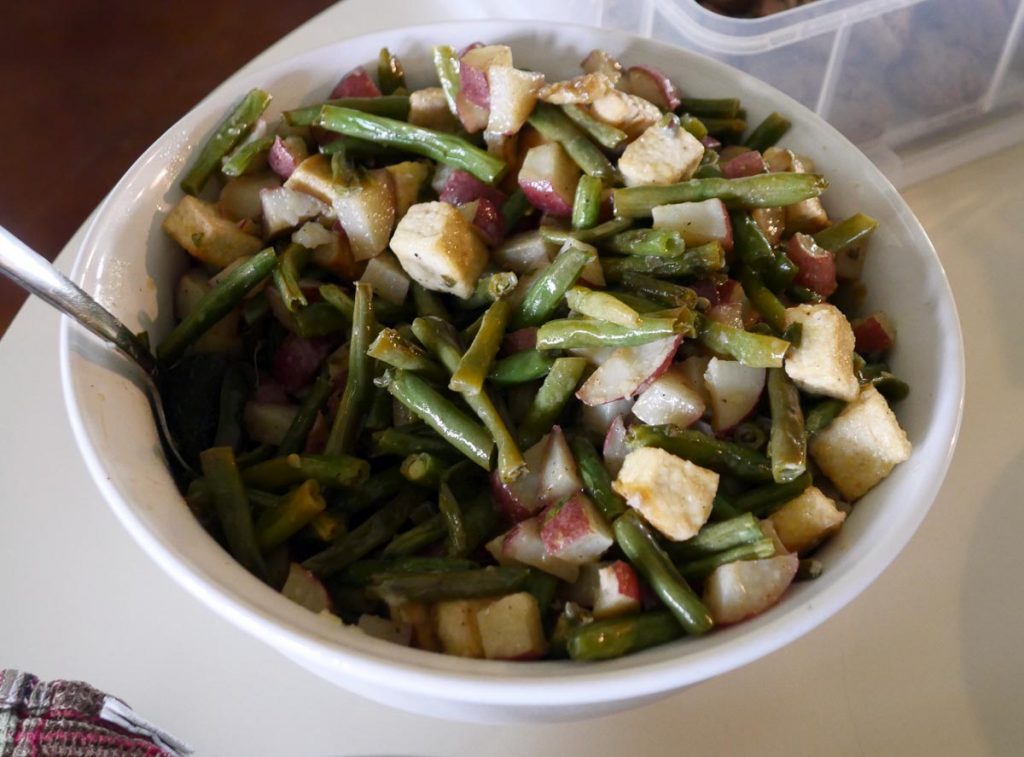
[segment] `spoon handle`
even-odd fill
[[[137,337],[113,315],[67,278],[48,261],[0,226],[0,271],[24,289],[40,298],[80,323],[93,333],[118,348],[150,375],[154,373],[156,364],[152,355]]]

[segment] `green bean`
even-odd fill
[[[805,420],[805,433],[808,440],[818,432],[827,427],[846,406],[844,401],[836,399],[825,399],[813,407],[807,414]]]
[[[190,482],[185,497],[189,506],[195,510],[207,510],[213,507],[212,493],[206,483],[204,478],[200,477]],[[246,487],[245,492],[251,506],[263,510],[274,508],[280,503],[283,496],[276,494]],[[238,458],[236,458],[236,466],[238,463]]]
[[[589,243],[600,241],[630,228],[633,224],[632,219],[624,218],[614,218],[588,229],[567,230],[543,226],[539,230],[542,238],[546,241],[558,244],[564,244],[570,240]]]
[[[491,567],[461,571],[431,572],[419,574],[377,575],[369,588],[371,594],[393,604],[408,602],[432,603],[443,601],[505,595],[521,590],[529,575],[529,569],[513,566]]]
[[[374,160],[380,162],[399,162],[408,157],[404,151],[397,149],[390,149],[366,140],[347,136],[340,136],[319,147],[320,153],[331,158],[332,179],[335,183],[346,184],[359,177],[352,164],[358,161],[367,160]]]
[[[562,301],[566,292],[576,281],[583,268],[596,257],[596,250],[588,244],[579,242],[569,242],[531,284],[523,299],[512,314],[509,328],[514,330],[529,326],[538,326],[549,320]]]
[[[665,611],[655,611],[627,617],[608,619],[580,625],[569,633],[566,645],[570,658],[577,661],[592,661],[616,658],[671,641],[682,636],[683,630],[671,612]]]
[[[672,229],[648,229],[644,228],[621,232],[604,241],[602,246],[618,254],[629,255],[676,257],[682,256],[686,248],[685,242],[680,232]]]
[[[465,551],[465,556],[473,553],[488,539],[492,536],[497,525],[497,513],[488,494],[484,493],[467,502],[463,508],[463,519],[466,538]]]
[[[770,263],[773,258],[773,251],[771,245],[759,226],[745,209],[733,209],[730,214],[731,227],[733,231],[734,250],[737,260],[755,271],[763,271]]]
[[[733,441],[745,447],[755,450],[760,450],[766,446],[768,440],[768,436],[763,428],[757,422],[744,422],[737,425],[733,432]]]
[[[217,428],[214,437],[214,447],[227,446],[237,450],[242,438],[242,417],[246,403],[253,387],[252,372],[244,364],[230,363],[226,369],[220,390]]]
[[[747,544],[742,544],[679,566],[680,573],[688,580],[700,580],[705,578],[718,567],[733,562],[744,560],[766,559],[774,556],[776,552],[774,542],[769,537],[764,537]]]
[[[314,302],[305,307],[291,314],[286,311],[277,313],[286,327],[291,331],[304,338],[311,338],[330,335],[346,330],[350,327],[351,321],[345,314],[327,302]]]
[[[773,112],[762,121],[750,134],[744,142],[745,146],[757,151],[763,152],[777,143],[791,127],[791,122],[777,112]]]
[[[271,459],[275,453],[274,445],[264,443],[259,445],[253,449],[236,455],[236,463],[240,469],[244,469],[256,464]]]
[[[283,116],[288,124],[292,126],[312,126],[316,125],[324,106],[342,107],[376,115],[383,116],[404,121],[408,118],[410,106],[410,98],[405,95],[390,95],[377,97],[357,97],[333,99],[313,105],[284,112]]]
[[[375,432],[371,436],[371,457],[377,457],[391,455],[406,457],[413,454],[426,453],[442,457],[451,457],[453,452],[452,447],[443,439],[432,433],[428,435],[406,431],[392,426]]]
[[[577,184],[572,211],[571,224],[574,230],[588,229],[597,225],[599,218],[603,184],[600,179],[587,175],[583,175]]]
[[[385,558],[397,558],[411,555],[439,541],[446,536],[447,530],[443,516],[436,514],[408,530],[395,535],[382,551],[381,556]]]
[[[779,335],[786,330],[786,308],[774,293],[768,288],[759,274],[747,266],[740,266],[738,277],[745,293],[752,306],[763,317],[765,322]]]
[[[463,354],[458,365],[452,375],[448,385],[449,389],[464,394],[479,394],[483,389],[484,382],[490,370],[505,334],[505,329],[512,309],[507,301],[499,300],[491,305],[483,315],[481,326],[469,347]]]
[[[517,187],[507,198],[500,209],[506,231],[510,233],[519,223],[522,219],[532,208],[532,206],[521,188]]]
[[[699,559],[739,546],[763,540],[765,535],[757,518],[749,512],[727,520],[702,527],[697,535],[685,541],[667,544],[664,549],[674,563],[683,563]]]
[[[910,388],[908,384],[888,371],[885,371],[870,379],[870,383],[891,403],[898,402],[906,398],[910,392]]]
[[[738,141],[747,127],[747,123],[745,119],[741,118],[717,118],[706,116],[700,119],[710,135],[718,138],[727,143]]]
[[[666,307],[664,303],[651,300],[631,292],[608,290],[608,294],[631,308],[639,314],[650,314],[665,311]]]
[[[391,54],[387,47],[382,47],[379,53],[378,60],[378,80],[381,91],[385,95],[390,95],[399,89],[404,89],[406,86],[404,69],[399,59]]]
[[[337,512],[329,512],[325,510],[314,517],[309,524],[306,533],[312,538],[323,543],[328,543],[338,540],[347,530],[346,519],[345,515]]]
[[[438,295],[414,281],[411,285],[412,296],[416,313],[420,317],[430,316],[435,316],[445,319],[450,317],[443,303]]]
[[[488,375],[488,380],[498,385],[511,385],[524,383],[542,378],[549,373],[555,359],[552,355],[534,349],[528,349],[513,354],[495,362]]]
[[[229,552],[242,566],[261,579],[266,579],[266,568],[257,540],[249,503],[235,460],[231,447],[214,447],[200,452],[200,461],[206,486],[211,495],[216,514],[227,542]]]
[[[714,163],[708,163],[700,165],[692,178],[697,179],[721,179],[725,177],[719,164],[716,162]]]
[[[294,312],[299,308],[307,307],[308,302],[298,283],[302,270],[308,262],[311,252],[300,245],[292,243],[279,255],[277,267],[273,271],[274,283],[287,310]]]
[[[643,296],[656,299],[668,306],[692,308],[696,307],[698,299],[697,293],[693,289],[669,282],[661,280],[645,274],[634,272],[623,272],[621,284],[626,288]]]
[[[815,243],[835,254],[840,254],[862,243],[878,227],[878,222],[871,217],[858,213],[814,235]]]
[[[586,367],[586,360],[578,357],[564,357],[556,359],[543,383],[537,392],[520,425],[518,439],[521,448],[530,447],[548,432],[561,414],[576,388]]]
[[[581,435],[576,435],[570,441],[570,446],[586,491],[604,517],[611,523],[628,509],[625,500],[611,487],[611,476],[594,446],[589,439]]]
[[[771,412],[772,424],[768,451],[772,466],[773,479],[778,483],[786,483],[800,476],[806,471],[807,461],[806,439],[803,414],[800,405],[799,391],[786,374],[783,368],[768,369],[767,386]]]
[[[618,171],[601,151],[571,119],[559,107],[543,102],[538,102],[528,119],[528,123],[548,139],[558,141],[568,154],[586,174],[602,179],[617,181],[621,178]]]
[[[320,493],[320,488],[315,480],[310,479],[297,487],[283,498],[275,508],[265,511],[256,524],[256,533],[259,546],[264,554],[283,544],[325,509],[326,504]]]
[[[662,317],[645,314],[640,316],[640,326],[628,327],[591,319],[575,318],[552,320],[541,326],[537,333],[537,349],[565,349],[610,346],[637,346],[680,334],[692,336],[694,332],[689,318],[692,314],[685,311],[675,317]]]
[[[458,502],[447,483],[443,479],[439,485],[438,504],[439,508],[447,534],[446,551],[448,557],[458,557],[468,555],[468,539],[462,511]]]
[[[449,400],[414,374],[403,370],[387,371],[381,381],[390,394],[421,419],[450,444],[484,469],[489,471],[491,453],[494,443],[488,431],[472,420]]]
[[[325,447],[325,454],[337,455],[351,451],[355,444],[367,400],[372,390],[372,367],[366,353],[374,333],[375,323],[372,305],[372,288],[368,283],[356,282],[356,288],[346,384]]]
[[[714,321],[703,319],[698,330],[698,339],[706,347],[713,352],[736,360],[748,366],[770,368],[783,366],[783,359],[791,343],[777,337],[758,334],[736,328]]]
[[[252,168],[259,158],[264,156],[269,151],[275,140],[275,136],[267,136],[240,144],[230,155],[226,155],[222,160],[221,171],[227,177],[237,177],[242,175]]]
[[[305,568],[321,578],[327,577],[343,569],[389,541],[407,519],[412,509],[419,500],[419,491],[404,491],[370,516],[358,527],[346,534],[327,548],[307,559],[302,563]]]
[[[566,294],[567,303],[572,310],[582,315],[625,326],[639,326],[641,322],[640,314],[617,298],[605,292],[591,290],[581,286],[574,286]]]
[[[514,272],[503,271],[481,276],[478,280],[474,293],[467,300],[457,300],[455,305],[461,309],[473,310],[485,307],[496,301],[506,298],[513,293],[518,284],[518,277]]]
[[[723,200],[728,206],[749,208],[786,206],[819,196],[829,185],[823,177],[812,174],[782,173],[771,173],[733,179],[693,179],[675,184],[656,186],[644,186],[615,189],[613,198],[616,214],[625,217],[637,217],[650,216],[653,207],[684,202],[694,202],[717,198]]]
[[[278,261],[274,249],[268,248],[249,258],[227,273],[210,291],[205,294],[195,307],[171,332],[157,349],[157,360],[164,365],[170,365],[179,359],[190,345],[240,303],[245,295],[268,277]]]
[[[634,424],[627,433],[627,442],[631,448],[642,447],[658,447],[705,468],[752,483],[766,483],[773,479],[769,460],[763,455],[736,444],[706,435],[698,431],[669,425],[653,426]]]
[[[802,304],[815,304],[824,301],[824,298],[816,292],[805,287],[797,285],[792,285],[787,289],[787,294],[794,302]]]
[[[259,89],[252,89],[239,104],[219,125],[204,145],[193,165],[180,184],[182,190],[191,195],[196,195],[200,193],[224,157],[243,139],[266,109],[271,99],[270,95]]]
[[[700,599],[688,585],[675,566],[659,545],[650,529],[639,514],[630,509],[616,520],[613,527],[616,542],[686,632],[691,635],[700,635],[710,630],[714,624],[712,617]]]
[[[797,572],[794,578],[795,581],[804,581],[817,579],[823,572],[823,565],[820,560],[812,558],[800,559]]]
[[[601,263],[607,280],[611,282],[619,282],[627,272],[638,273],[665,278],[676,278],[696,276],[723,270],[726,266],[725,251],[719,242],[715,241],[687,249],[680,255],[673,257],[664,257],[652,255],[639,255],[617,258],[601,257]]]
[[[328,304],[346,319],[346,324],[351,324],[354,318],[355,304],[355,299],[340,287],[334,284],[320,285],[319,291],[326,303],[313,303],[295,315],[300,316],[311,311],[319,305]],[[396,305],[375,296],[372,299],[372,308],[374,317],[377,322],[387,324],[406,320],[409,312],[404,305]]]
[[[799,268],[789,258],[784,250],[773,250],[771,259],[761,274],[766,285],[775,292],[784,291],[792,284],[799,272]]]
[[[377,335],[366,350],[368,356],[393,367],[416,372],[428,379],[437,382],[443,381],[445,377],[445,370],[430,358],[424,350],[405,339],[396,329],[384,328]]]
[[[400,468],[402,476],[411,483],[426,487],[435,487],[440,483],[442,475],[450,465],[449,461],[439,456],[424,452],[410,454],[404,459]]]
[[[322,109],[318,124],[326,129],[388,146],[400,148],[467,171],[482,181],[492,184],[503,174],[507,167],[504,161],[474,146],[460,137],[384,117],[367,114],[356,110],[327,105]]]
[[[680,101],[679,111],[689,113],[698,117],[705,116],[713,118],[720,118],[729,119],[736,118],[740,111],[741,105],[739,100],[735,98],[703,98],[683,97]]]
[[[376,472],[366,481],[356,488],[344,491],[341,499],[336,499],[331,511],[340,515],[360,512],[367,509],[383,500],[394,496],[407,488],[407,482],[401,474],[399,468],[395,467],[380,472]]]
[[[331,586],[365,586],[373,582],[376,576],[460,571],[471,570],[480,566],[471,560],[435,557],[407,556],[395,559],[367,559],[354,562],[342,571],[334,575],[330,580]]]
[[[364,460],[346,455],[301,455],[293,453],[261,462],[244,469],[242,475],[244,482],[251,487],[273,491],[279,491],[303,482],[308,479],[314,479],[322,486],[328,488],[351,488],[359,486],[366,481],[369,475],[369,466]]]
[[[458,115],[456,97],[460,89],[460,61],[454,49],[446,44],[432,47],[432,56],[436,72],[450,111],[454,117]]]
[[[325,405],[332,391],[332,385],[327,375],[323,374],[318,377],[303,400],[299,410],[285,434],[278,448],[278,454],[284,456],[298,452],[302,449],[316,420],[316,416]]]
[[[812,476],[808,471],[800,476],[786,483],[772,483],[749,490],[738,496],[734,501],[734,506],[738,512],[749,512],[759,517],[765,517],[782,505],[803,493],[812,483]]]
[[[603,147],[609,150],[616,151],[623,147],[628,139],[628,135],[620,129],[600,121],[578,105],[574,104],[566,104],[560,106],[564,114],[589,137]]]

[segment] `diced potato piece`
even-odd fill
[[[865,385],[856,400],[847,405],[828,427],[817,433],[811,440],[809,447],[813,459],[846,499],[852,500],[859,498],[887,476],[897,464],[908,459],[913,448],[885,399],[872,385]]]
[[[768,520],[772,525],[778,537],[789,552],[801,552],[818,544],[827,536],[839,528],[847,515],[837,508],[835,502],[820,491],[817,487],[811,486],[796,498],[788,502],[770,516]]]
[[[261,174],[257,175],[245,175],[231,179],[223,187],[220,194],[217,207],[222,215],[232,221],[249,220],[257,219],[262,213],[262,205],[260,194],[263,189],[271,189],[281,186],[280,178],[271,174]]]
[[[367,172],[356,177],[352,183],[338,190],[333,206],[339,222],[346,231],[355,260],[363,260],[376,256],[386,248],[395,222],[396,204],[394,181],[391,173],[382,169]]]
[[[857,397],[859,386],[853,367],[853,359],[855,340],[851,326],[841,311],[832,304],[800,305],[786,309],[786,325],[801,324],[801,337],[800,344],[789,349],[784,363],[786,373],[800,389],[810,393],[850,401]]]
[[[398,306],[404,302],[410,285],[410,281],[407,275],[400,265],[395,256],[386,251],[369,260],[365,271],[360,280],[372,285],[374,294]]]
[[[657,123],[650,126],[634,141],[627,146],[619,160],[618,166],[628,186],[674,183],[691,177],[700,164],[704,151],[703,144],[679,125],[677,121],[664,125]]]
[[[428,202],[412,206],[397,227],[391,240],[391,247],[405,270],[412,278],[427,289],[451,293],[466,299],[473,293],[476,283],[488,260],[487,247],[474,231],[471,223],[453,206],[442,202]]]
[[[263,248],[263,242],[259,238],[241,231],[233,222],[221,216],[215,206],[187,194],[167,216],[162,225],[164,231],[194,257],[221,269],[238,258],[254,254]]]
[[[606,95],[614,88],[614,84],[604,73],[594,72],[584,74],[565,81],[554,82],[543,87],[539,92],[539,97],[542,101],[554,104],[589,104]]]
[[[547,647],[542,625],[539,607],[535,598],[527,591],[503,597],[492,602],[476,614],[484,655],[488,659],[503,659],[512,660],[535,659],[544,655]]]
[[[241,317],[240,309],[236,307],[201,335],[192,345],[192,351],[207,353],[223,353],[233,355],[241,354],[243,345],[239,333]],[[178,282],[175,299],[175,315],[181,320],[191,313],[212,287],[203,271],[194,269],[185,273]]]
[[[660,532],[674,541],[683,541],[694,536],[708,519],[719,482],[719,475],[658,448],[648,447],[634,450],[627,455],[612,488],[625,498],[629,506],[637,510]]]
[[[418,648],[430,651],[440,651],[441,647],[434,629],[429,606],[421,603],[412,602],[390,605],[391,620],[400,625],[407,625],[411,627],[413,644]]]
[[[328,243],[313,249],[311,259],[314,264],[331,272],[347,281],[357,280],[362,274],[366,266],[366,261],[355,261],[347,236],[335,233],[333,239]]]
[[[544,83],[544,74],[519,70],[510,66],[493,66],[487,71],[490,90],[490,110],[487,127],[488,132],[510,135],[518,132],[526,122],[537,101],[537,95]]]
[[[484,651],[476,614],[492,602],[489,598],[482,600],[456,600],[437,602],[432,609],[437,637],[445,654],[471,658],[483,658]]]
[[[285,183],[284,187],[311,195],[329,206],[333,204],[337,196],[337,189],[334,182],[329,157],[319,153],[311,156],[300,163]]]
[[[408,119],[409,123],[438,131],[449,132],[455,132],[459,126],[458,120],[450,109],[443,91],[441,87],[430,87],[414,91],[410,95],[410,110]]]
[[[613,89],[593,102],[592,113],[597,119],[621,129],[633,140],[661,119],[662,114],[656,105],[642,98]]]
[[[264,234],[268,238],[298,226],[305,221],[316,217],[326,212],[328,208],[324,203],[308,194],[283,187],[261,190],[260,197],[262,206]]]
[[[790,235],[799,232],[812,234],[830,226],[830,220],[819,198],[811,198],[783,208],[785,212],[785,234]],[[813,172],[815,166],[808,158],[796,155],[789,150],[773,147],[764,152],[764,157],[771,172],[783,172],[806,173]]]
[[[395,215],[396,221],[400,220],[412,205],[416,203],[431,171],[429,163],[418,161],[405,161],[387,166],[386,170],[390,173],[394,182],[395,206]]]

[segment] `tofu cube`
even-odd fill
[[[811,486],[799,496],[783,505],[768,518],[778,538],[788,552],[801,552],[815,546],[840,527],[846,517],[846,513],[837,508],[835,502],[820,491],[817,487]]]
[[[589,72],[571,79],[551,83],[540,89],[539,97],[542,101],[557,105],[570,104],[589,104],[606,95],[614,89],[614,82],[601,72]]]
[[[852,501],[860,497],[889,475],[895,465],[908,459],[912,450],[912,446],[884,397],[870,384],[860,390],[859,396],[838,415],[829,426],[819,432],[811,439],[809,450],[814,460],[845,498]]]
[[[625,132],[630,139],[638,138],[645,130],[659,121],[662,116],[660,109],[652,103],[638,96],[627,94],[619,90],[613,89],[594,100],[591,107],[594,117]]]
[[[522,592],[503,597],[492,602],[476,613],[477,622],[484,654],[487,659],[522,660],[535,659],[543,656],[547,645],[542,625],[539,606],[532,594]]]
[[[171,211],[162,224],[164,231],[194,257],[221,269],[240,257],[252,255],[262,249],[264,243],[258,237],[241,231],[235,223],[221,216],[215,206],[187,194]]]
[[[627,146],[619,160],[618,165],[627,186],[658,184],[669,184],[690,178],[699,166],[704,152],[702,143],[679,125],[678,120],[674,119],[667,124],[657,123],[649,127],[634,141]]]
[[[471,658],[483,658],[484,651],[476,616],[478,612],[491,603],[490,599],[482,600],[458,600],[442,601],[435,604],[432,610],[435,625],[436,635],[445,654]]]
[[[441,202],[429,202],[413,205],[398,225],[391,239],[391,248],[410,277],[428,290],[452,293],[465,299],[473,293],[476,283],[488,260],[487,247],[474,231],[472,225],[454,206]]]
[[[626,456],[617,478],[612,485],[614,490],[626,499],[627,504],[641,513],[650,524],[671,540],[682,541],[693,537],[709,518],[720,475],[658,448],[649,447],[633,450]]]
[[[813,394],[828,396],[850,402],[858,396],[859,384],[854,373],[853,360],[855,341],[853,331],[845,316],[833,305],[825,303],[812,305],[800,305],[786,309],[786,325],[801,324],[801,338],[799,346],[790,347],[785,360],[785,371],[800,389]]]

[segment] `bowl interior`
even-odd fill
[[[168,241],[158,227],[181,193],[176,184],[190,154],[245,91],[257,85],[274,94],[271,114],[324,98],[340,75],[355,65],[371,65],[383,45],[400,55],[414,85],[434,83],[429,47],[442,42],[459,46],[478,40],[512,45],[517,66],[544,71],[550,80],[576,75],[579,61],[594,47],[604,48],[628,64],[645,63],[663,68],[688,95],[741,97],[753,122],[778,109],[795,124],[783,143],[811,157],[832,185],[823,200],[834,219],[862,211],[881,221],[866,262],[867,309],[884,308],[901,330],[892,368],[912,386],[912,393],[896,410],[915,448],[914,456],[859,502],[842,530],[820,554],[826,569],[820,580],[796,585],[778,606],[755,620],[694,640],[684,640],[619,660],[587,666],[553,662],[526,665],[462,660],[388,645],[309,613],[268,589],[238,566],[192,519],[166,470],[146,400],[121,359],[69,322],[63,324],[61,360],[66,399],[76,437],[93,477],[117,515],[149,554],[196,596],[239,625],[309,665],[367,681],[386,674],[390,683],[413,693],[504,704],[557,704],[624,699],[676,688],[748,662],[803,634],[851,600],[894,558],[926,514],[944,475],[958,429],[963,390],[963,351],[955,309],[945,275],[927,237],[904,202],[873,165],[837,132],[792,99],[740,72],[695,54],[621,33],[554,25],[541,29],[524,22],[468,22],[401,29],[337,43],[222,86],[159,139],[126,174],[99,211],[79,251],[74,278],[130,326],[160,337],[171,328],[173,282],[186,265],[185,254]]]

